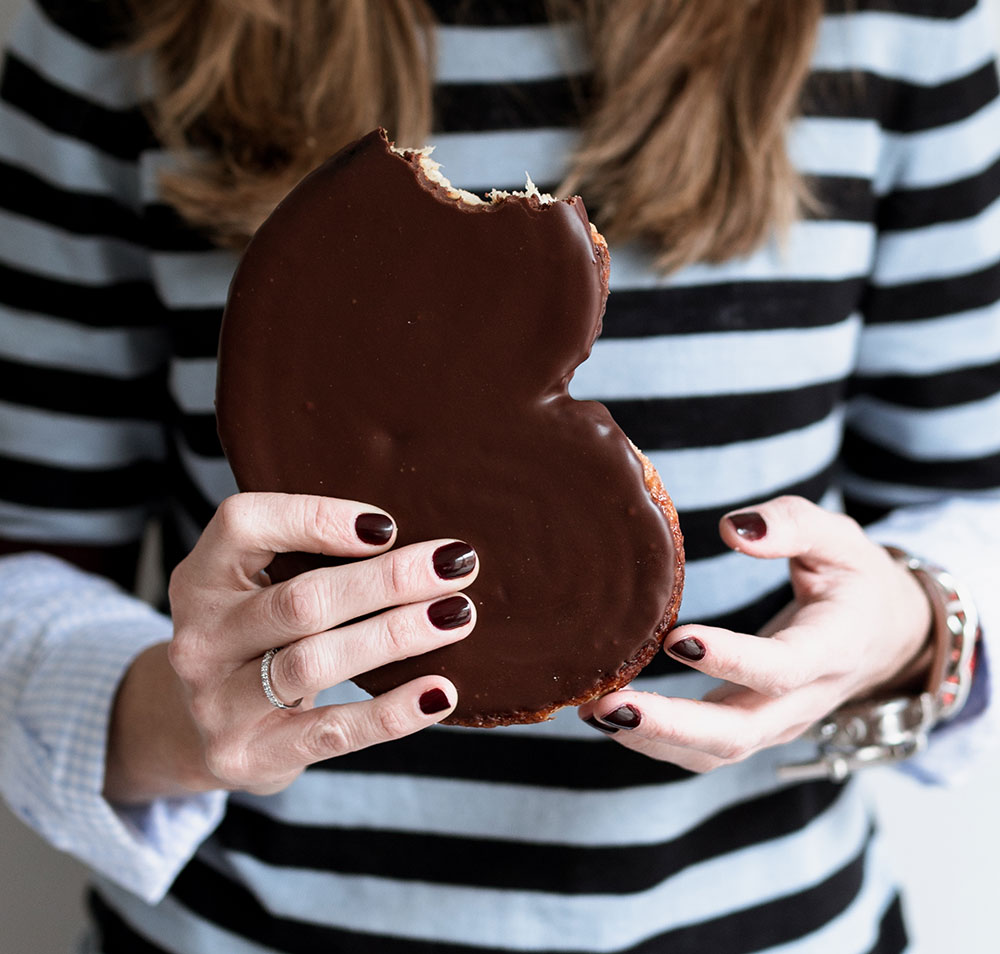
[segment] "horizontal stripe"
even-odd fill
[[[102,49],[124,42],[128,36],[128,21],[121,17],[121,8],[113,4],[88,4],[82,6],[74,0],[33,0],[34,3],[44,11],[49,19],[78,40],[96,49]]]
[[[187,447],[182,439],[177,439],[176,444],[176,451],[185,471],[203,498],[211,504],[213,510],[227,497],[238,491],[235,479],[228,463],[224,458],[205,458],[198,455]]]
[[[9,53],[0,85],[0,98],[33,117],[54,132],[67,135],[120,159],[135,161],[144,147],[152,145],[153,137],[148,123],[138,109],[121,112],[109,109],[88,101],[50,82],[13,54]]]
[[[871,179],[879,168],[882,144],[882,132],[874,119],[841,117],[801,116],[794,119],[789,130],[787,147],[789,155],[798,170],[809,175],[856,176]]]
[[[56,134],[31,117],[0,101],[0,158],[10,166],[23,169],[56,188],[105,196],[136,210],[140,204],[140,191],[136,164],[107,155],[69,136]]]
[[[799,281],[779,279],[771,282],[720,282],[716,284],[653,287],[637,289],[617,289],[608,298],[600,340],[674,334],[702,334],[814,328],[843,322],[857,307],[864,289],[863,280],[828,281]]]
[[[759,503],[761,499],[749,497],[739,501],[731,501],[724,506],[692,511],[680,511],[679,517],[684,537],[684,546],[686,559],[693,561],[715,556],[728,550],[719,535],[719,522],[728,511],[750,508]],[[770,496],[793,495],[819,502],[829,490],[836,466],[831,466],[801,481],[791,483],[775,490]]]
[[[579,100],[569,82],[563,78],[504,85],[462,84],[439,86],[434,89],[434,104],[435,128],[446,134],[468,133],[481,131],[542,129],[576,125],[580,119]]]
[[[578,141],[579,135],[575,129],[530,129],[469,134],[434,131],[428,139],[434,146],[433,158],[442,165],[442,172],[454,185],[475,192],[485,192],[495,188],[523,189],[527,172],[536,183],[559,182],[565,174],[567,157]]]
[[[44,409],[97,419],[156,420],[162,411],[162,384],[157,373],[131,379],[118,377],[111,378],[80,371],[20,364],[0,358],[0,400],[37,409]]]
[[[899,322],[868,326],[862,334],[858,360],[858,373],[865,376],[901,374],[920,375],[956,371],[965,367],[1000,359],[1000,300],[986,307],[940,318],[921,321]]]
[[[995,491],[1000,485],[1000,453],[982,458],[962,457],[959,467],[950,455],[944,460],[922,460],[898,453],[849,429],[845,435],[842,455],[847,469],[867,479],[889,483],[932,488],[945,497],[948,491]]]
[[[873,283],[884,286],[897,285],[969,273],[989,267],[1000,261],[1000,198],[996,198],[990,206],[974,217],[956,222],[945,222],[916,229],[881,234],[872,277]]]
[[[149,327],[164,316],[151,286],[145,281],[119,282],[103,285],[79,285],[50,276],[38,275],[8,267],[0,261],[0,301],[12,308],[24,312],[36,312],[76,322],[82,326],[119,328],[127,321]]]
[[[472,26],[439,25],[434,34],[436,60],[435,81],[444,84],[467,83],[511,83],[549,79],[586,72],[590,66],[581,25],[574,23],[558,23],[480,28]]]
[[[47,183],[28,172],[0,161],[0,208],[73,233],[103,235],[138,243],[142,238],[142,224],[138,214],[110,197],[60,189]]]
[[[626,750],[585,726],[570,709],[563,718],[589,734],[579,740],[546,739],[525,726],[514,732],[444,728],[418,740],[394,742],[313,767],[291,787],[273,798],[239,794],[235,801],[284,824],[309,826],[335,824],[338,828],[489,839],[544,846],[606,847],[647,846],[672,840],[742,799],[758,799],[781,788],[774,766],[810,751],[802,742],[782,751],[772,750],[717,775],[695,775]],[[519,764],[533,759],[548,759],[550,764]],[[504,758],[517,758],[517,764],[495,763]],[[469,759],[448,765],[448,757]],[[337,792],[336,806],[331,803],[330,791]]]
[[[112,110],[124,110],[138,105],[140,98],[139,62],[121,51],[101,50],[82,42],[42,14],[34,4],[25,4],[19,26],[11,35],[10,48],[36,72],[50,82],[80,97]]]
[[[886,507],[934,504],[941,502],[944,497],[953,496],[955,491],[951,488],[925,487],[871,480],[848,471],[841,476],[845,494],[851,498]],[[987,499],[1000,498],[1000,486],[988,486],[983,489],[962,490],[963,494]],[[996,484],[1000,484],[999,476]]]
[[[755,281],[772,279],[836,281],[868,275],[875,246],[875,231],[866,223],[825,221],[800,221],[791,226],[784,243],[769,242],[745,258],[735,259],[717,265],[702,263],[692,265],[666,278],[656,272],[649,255],[631,244],[619,247],[612,252],[610,282],[611,290],[655,287],[666,284],[677,285],[711,284],[732,281]]]
[[[989,399],[1000,392],[1000,361],[994,361],[986,364],[963,367],[953,371],[921,376],[907,375],[876,377],[855,381],[857,393],[883,400],[889,404],[909,408],[922,409],[945,408],[951,405],[958,406]]]
[[[548,19],[548,6],[546,0],[508,0],[503,4],[482,4],[470,2],[466,0],[428,0],[428,5],[438,20],[444,23],[460,23],[466,25],[504,26],[534,24],[545,24]]]
[[[170,317],[171,327],[171,338],[175,356],[180,359],[195,358],[210,358],[214,361],[216,357],[222,318],[222,306],[212,308],[200,309],[172,309]]]
[[[869,830],[866,814],[858,799],[849,796],[840,798],[829,810],[796,832],[686,868],[672,879],[645,891],[624,895],[596,894],[569,896],[540,892],[508,891],[452,885],[442,887],[422,882],[400,882],[386,878],[341,876],[291,868],[276,869],[244,855],[227,852],[223,863],[260,896],[264,884],[270,912],[279,917],[337,929],[419,938],[440,943],[479,944],[529,951],[617,951],[657,935],[766,903],[828,878],[856,858]],[[684,907],[670,904],[671,897],[685,897]],[[724,883],[728,886],[723,896],[712,887]],[[338,899],[336,906],[328,903],[330,896]],[[753,876],[766,871],[767,879]]]
[[[114,238],[75,235],[0,209],[0,258],[4,265],[37,275],[82,285],[105,285],[115,282],[136,281],[148,276],[149,266],[144,250],[134,244]]]
[[[995,162],[1000,144],[998,133],[1000,126],[1000,99],[994,99],[968,118],[939,127],[909,134],[884,133],[879,167],[873,185],[877,194],[884,194],[895,188],[918,188],[942,185],[980,173]]]
[[[987,62],[977,69],[949,82],[929,87],[886,78],[873,73],[860,71],[848,73],[815,71],[807,77],[803,91],[803,114],[879,119],[880,127],[890,132],[908,134],[959,122],[973,115],[991,102],[997,95],[997,77],[995,63]]]
[[[597,339],[590,358],[576,370],[570,392],[579,399],[606,400],[636,397],[696,397],[723,394],[748,394],[808,387],[847,376],[853,366],[858,327],[856,315],[836,324],[813,329],[770,329],[763,331],[733,331],[725,335],[713,333],[644,337],[641,341]]]
[[[756,560],[739,553],[727,552],[715,557],[687,564],[685,571],[685,583],[683,601],[685,617],[695,619],[704,618],[710,615],[735,611],[751,601],[783,584],[787,578],[787,568],[782,562]]]
[[[174,401],[181,411],[187,414],[214,414],[217,361],[214,357],[176,359],[171,363],[169,375],[169,388]]]
[[[33,507],[0,500],[0,524],[3,528],[3,536],[12,540],[88,545],[103,547],[135,542],[142,538],[148,517],[146,507],[129,507],[83,512],[52,507]]]
[[[953,222],[974,218],[987,210],[1000,193],[1000,159],[974,178],[964,179],[942,186],[894,192],[883,198],[878,207],[875,222],[880,232],[925,228],[944,221]]]
[[[842,13],[850,11],[884,11],[899,15],[921,17],[943,22],[963,16],[975,7],[979,0],[826,0],[825,8],[833,13]]]
[[[65,510],[92,511],[99,510],[110,511],[130,506],[138,502],[149,503],[160,490],[159,467],[155,461],[141,461],[117,468],[85,469],[57,468],[16,459],[0,454],[1,485],[3,498],[12,503],[24,506]]]
[[[849,952],[860,954],[902,954],[905,944],[905,934],[900,917],[898,896],[889,869],[884,841],[876,836],[871,843],[864,862],[863,882],[854,904],[835,917],[817,931],[803,937],[767,949],[759,954],[827,954]],[[899,946],[893,948],[893,942],[900,942]]]
[[[628,399],[607,400],[606,405],[617,423],[637,446],[647,453],[684,448],[703,448],[731,443],[734,433],[732,421],[740,420],[739,436],[746,440],[762,440],[778,434],[801,430],[825,419],[839,406],[844,388],[841,380],[828,383],[770,393],[745,393],[707,397]]]
[[[709,816],[701,812],[668,841],[627,847],[617,845],[579,847],[548,843],[531,845],[532,863],[526,871],[523,843],[507,838],[463,838],[437,834],[388,832],[345,828],[328,819],[317,825],[276,823],[271,817],[237,803],[231,804],[214,837],[224,851],[237,853],[278,869],[306,869],[339,875],[372,876],[398,880],[524,891],[542,891],[567,895],[594,894],[622,895],[648,890],[692,865],[753,846],[765,830],[768,838],[779,838],[799,830],[827,809],[841,794],[838,788],[826,783],[800,789],[788,789],[741,801]]]
[[[863,311],[868,322],[907,322],[978,310],[995,305],[1000,296],[1000,262],[973,272],[942,278],[914,281],[908,285],[880,287],[869,286]]]
[[[696,510],[725,506],[748,497],[764,499],[783,486],[809,477],[826,468],[835,457],[841,434],[841,414],[835,413],[824,420],[803,429],[756,441],[739,441],[715,447],[695,447],[669,451],[651,451],[647,455],[660,475],[677,507],[682,510]]]
[[[150,374],[165,361],[168,343],[164,331],[152,328],[100,328],[82,327],[66,320],[0,307],[0,320],[3,324],[3,333],[0,337],[0,355],[9,361],[125,380]]]
[[[979,6],[960,17],[945,23],[938,21],[860,8],[854,14],[827,16],[822,18],[812,61],[812,69],[871,72],[887,78],[928,86],[950,82],[981,67],[996,54],[991,39],[991,24],[984,8]]]
[[[857,433],[914,461],[955,461],[1000,454],[1000,394],[995,393],[989,397],[952,407],[928,409],[899,407],[874,397],[862,396],[852,399],[848,411],[848,423]]]
[[[162,458],[164,451],[163,437],[159,425],[149,422],[123,419],[109,421],[31,408],[0,400],[0,416],[4,424],[0,449],[6,455],[30,462],[73,468],[119,467],[140,460]]]
[[[236,252],[223,249],[185,253],[156,252],[151,255],[153,279],[161,300],[170,309],[197,309],[222,308],[226,302],[229,284],[238,260]]]

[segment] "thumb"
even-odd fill
[[[865,552],[872,547],[857,522],[845,515],[828,511],[799,496],[782,496],[762,503],[752,509],[735,511],[725,515],[720,522],[720,534],[724,542],[733,549],[763,559],[786,558],[799,560],[806,567],[816,570],[824,568],[856,569]]]

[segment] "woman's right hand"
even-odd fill
[[[438,675],[419,678],[371,700],[314,708],[316,693],[393,660],[418,655],[465,637],[475,625],[474,603],[458,592],[475,580],[479,563],[472,548],[452,540],[429,541],[386,552],[395,538],[395,526],[384,512],[357,502],[314,496],[244,492],[223,501],[192,552],[174,569],[169,591],[174,623],[174,641],[144,652],[130,668],[116,699],[111,726],[105,794],[109,799],[130,802],[191,790],[238,789],[264,794],[284,789],[310,764],[410,734],[445,718],[454,707],[458,692],[449,680]],[[370,559],[307,572],[271,586],[264,572],[277,552],[298,551]],[[261,658],[267,650],[278,647],[270,666],[272,688],[278,699],[288,704],[303,699],[297,708],[277,709],[266,698],[261,681]]]

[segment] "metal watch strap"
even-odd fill
[[[840,782],[858,768],[901,761],[923,750],[934,725],[957,714],[965,703],[972,683],[974,653],[979,630],[978,615],[969,592],[944,569],[894,547],[886,547],[890,555],[913,574],[929,598],[933,613],[932,634],[934,653],[927,685],[924,691],[916,695],[849,703],[818,722],[807,734],[820,745],[817,759],[807,762],[779,766],[778,775],[784,779],[803,780],[827,777]]]

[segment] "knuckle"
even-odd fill
[[[391,553],[383,563],[383,584],[388,595],[396,602],[406,602],[416,580],[416,567],[411,559],[400,553]]]
[[[248,758],[246,750],[243,746],[233,744],[227,741],[214,741],[207,746],[204,757],[207,770],[227,788],[236,788],[240,787],[249,780],[248,769]]]
[[[400,707],[392,705],[378,705],[375,709],[374,716],[378,733],[381,738],[390,739],[399,738],[410,733],[411,726],[404,713]]]
[[[219,505],[214,516],[223,537],[235,540],[243,540],[253,525],[253,516],[254,505],[251,494],[236,494],[224,499]]]
[[[340,720],[332,719],[314,722],[299,740],[298,749],[301,760],[308,764],[346,754],[354,750],[354,746],[347,728]]]
[[[306,501],[305,526],[307,534],[320,543],[327,543],[341,540],[345,535],[343,523],[336,514],[331,501],[326,498],[310,498]]]
[[[310,633],[321,628],[322,607],[319,594],[315,586],[309,579],[294,578],[271,589],[274,614],[279,625],[295,633]]]
[[[381,620],[381,637],[388,655],[393,659],[406,658],[413,654],[413,649],[417,635],[417,626],[412,613],[404,611],[397,611],[384,614]]]
[[[272,658],[272,680],[277,668],[278,683],[279,697],[286,696],[290,699],[306,694],[317,682],[320,667],[314,647],[307,641],[300,641],[284,648]]]

